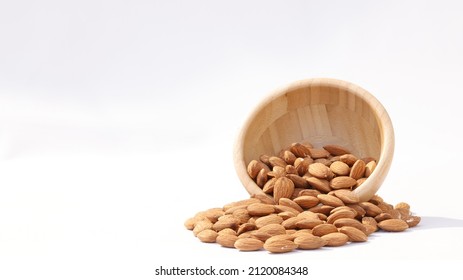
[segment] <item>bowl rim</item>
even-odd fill
[[[347,92],[355,95],[365,101],[371,108],[375,115],[377,123],[379,128],[381,145],[379,158],[374,172],[363,184],[355,189],[353,193],[357,195],[361,201],[368,201],[378,190],[382,184],[390,168],[394,152],[394,131],[392,122],[386,110],[379,100],[366,90],[355,84],[342,80],[331,78],[309,78],[295,81],[284,86],[278,88],[272,92],[266,97],[252,110],[238,134],[234,144],[233,155],[235,170],[241,182],[250,195],[255,194],[263,194],[262,190],[251,178],[247,172],[247,164],[244,159],[243,143],[249,129],[255,117],[267,106],[274,100],[290,91],[315,85],[335,87],[343,89]]]

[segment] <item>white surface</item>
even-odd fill
[[[353,278],[360,271],[382,278],[402,276],[439,276],[456,274],[463,261],[463,222],[461,173],[462,141],[461,79],[463,72],[463,31],[462,4],[455,1],[317,1],[121,1],[2,1],[0,11],[0,279],[155,279],[154,270],[160,266],[205,267],[214,264],[218,267],[278,266],[303,265],[310,267],[308,279],[321,279],[326,270],[334,277]],[[348,80],[367,89],[381,101],[391,116],[396,132],[396,153],[389,175],[379,193],[389,202],[407,201],[423,219],[420,227],[401,234],[378,234],[367,243],[323,250],[274,256],[264,252],[242,253],[199,242],[183,226],[183,220],[201,210],[247,197],[236,176],[232,162],[232,149],[234,138],[250,110],[270,91],[291,81],[311,77],[330,77]]]

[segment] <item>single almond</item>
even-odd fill
[[[348,149],[342,146],[338,145],[326,145],[322,147],[332,155],[335,156],[339,156],[350,153]]]
[[[366,234],[362,231],[354,227],[346,226],[344,226],[339,229],[339,232],[343,233],[348,236],[350,241],[355,242],[363,242],[367,241],[368,238]]]
[[[418,225],[420,223],[421,219],[421,217],[417,216],[410,216],[406,218],[405,221],[409,227],[413,227]]]
[[[249,222],[241,224],[237,230],[237,235],[240,235],[246,232],[248,232],[256,229],[257,228],[255,223],[250,223]]]
[[[284,167],[276,165],[272,167],[272,171],[268,172],[267,175],[268,177],[273,178],[277,178],[284,177],[286,174],[286,167]]]
[[[289,240],[282,239],[279,239],[275,240],[270,240],[272,241],[267,240],[264,244],[264,249],[272,253],[284,253],[289,252],[294,250],[298,247],[293,241]]]
[[[194,227],[197,221],[198,220],[194,217],[190,217],[192,218],[188,218],[184,223],[185,228],[187,228],[189,230],[193,230]]]
[[[387,219],[389,220],[380,221],[382,222],[378,223],[378,227],[386,231],[395,232],[400,232],[405,230],[409,227],[407,223],[401,219]]]
[[[375,170],[376,166],[376,162],[375,161],[371,161],[367,164],[366,164],[365,168],[365,172],[364,176],[368,178],[373,172]]]
[[[308,219],[303,219],[297,222],[296,223],[296,227],[300,229],[313,229],[314,227],[323,223],[324,222],[318,219],[314,219],[306,218]]]
[[[333,225],[337,227],[338,228],[342,228],[340,227],[347,226],[354,227],[360,230],[365,233],[366,233],[366,227],[359,221],[355,219],[349,218],[341,218],[334,221]]]
[[[257,239],[253,238],[240,238],[235,241],[234,246],[237,249],[241,251],[255,251],[259,250],[264,247],[263,246],[264,243],[261,241]]]
[[[216,238],[217,238],[218,234],[217,232],[211,229],[207,229],[202,231],[197,234],[197,238],[201,241],[207,243],[212,243],[216,242]]]
[[[286,168],[284,167],[288,164],[281,158],[276,156],[271,156],[269,159],[269,161],[272,167],[279,166],[283,168]]]
[[[348,206],[352,209],[357,212],[356,219],[360,219],[365,216],[366,212],[362,207],[357,204],[347,204],[347,206]]]
[[[362,223],[365,227],[366,231],[366,234],[369,235],[372,233],[377,231],[378,229],[377,223],[375,219],[371,217],[363,217],[362,219]]]
[[[278,224],[269,224],[262,227],[255,232],[254,231],[253,236],[263,241],[264,241],[273,236],[286,233],[286,230],[282,225]]]
[[[340,156],[340,160],[350,166],[352,166],[358,159],[358,158],[351,154],[345,154]]]
[[[288,229],[285,234],[283,234],[275,235],[266,240],[266,242],[270,242],[278,240],[294,240],[292,233],[288,233]]]
[[[315,226],[312,230],[312,234],[316,236],[320,236],[320,237],[327,234],[335,232],[338,232],[338,230],[334,225],[330,224],[322,224]]]
[[[256,184],[260,187],[262,188],[266,183],[268,181],[267,170],[263,169],[261,169],[256,177]]]
[[[269,215],[260,217],[255,220],[255,224],[257,228],[261,228],[267,225],[272,224],[281,224],[283,221],[283,219],[279,216],[275,214],[273,214]]]
[[[319,201],[320,200],[316,197],[314,196],[304,195],[293,199],[294,202],[298,204],[301,208],[306,209],[308,209],[317,205],[318,205]]]
[[[354,179],[357,180],[363,177],[365,173],[365,167],[366,165],[364,161],[360,159],[353,164],[353,165],[350,171],[350,172],[349,176]]]
[[[328,167],[332,164],[332,161],[330,159],[324,158],[319,158],[314,160],[315,163],[320,163]],[[334,172],[333,174],[330,168],[331,173],[330,176],[331,179],[334,175]]]
[[[332,247],[345,245],[349,240],[349,237],[345,234],[340,232],[336,232],[334,233],[330,233],[322,236],[321,238],[326,241],[326,245],[324,246],[330,246]]]
[[[350,168],[347,164],[341,161],[334,161],[330,166],[330,168],[335,175],[340,176],[344,176],[349,175],[350,172],[351,174]]]
[[[275,178],[271,178],[271,179],[267,181],[264,185],[262,190],[263,190],[264,193],[269,194],[273,193],[274,189],[274,186],[277,179]]]
[[[225,228],[227,229],[224,229],[218,232],[218,235],[225,235],[223,234],[231,235],[235,235],[236,237],[237,233],[235,230],[229,228]]]
[[[321,203],[325,205],[334,207],[343,206],[344,204],[341,200],[333,195],[323,194],[321,194],[317,196],[317,197]]]
[[[223,229],[228,228],[236,229],[238,228],[240,223],[239,220],[234,217],[230,215],[231,216],[222,216],[217,222],[213,224],[212,229],[216,231],[219,231]]]
[[[234,245],[237,240],[238,240],[238,236],[229,234],[225,234],[221,235],[219,234],[216,239],[216,242],[222,246],[225,247],[230,248],[234,248]]]
[[[281,177],[276,180],[275,183],[273,191],[273,196],[275,201],[277,202],[282,198],[291,198],[292,195],[295,187],[293,182],[289,179],[285,177]]]
[[[320,204],[318,205],[313,207],[308,210],[315,213],[321,213],[327,215],[329,214],[331,210],[335,208],[336,207]]]
[[[295,209],[300,212],[304,211],[297,203],[292,200],[288,198],[280,198],[279,202],[279,205],[287,206]]]
[[[305,146],[299,143],[295,143],[291,145],[290,150],[295,156],[303,158],[308,156],[310,152],[308,148]]]
[[[275,205],[274,208],[275,206],[276,213],[286,212],[290,212],[294,214],[294,215],[298,215],[300,212],[297,210],[291,207],[286,206],[282,205]]]
[[[279,216],[285,221],[288,219],[297,216],[294,213],[290,212],[283,212],[276,214]]]
[[[327,244],[327,241],[318,236],[315,236],[310,234],[306,234],[297,237],[294,239],[294,243],[298,246],[298,249],[310,250],[315,249],[321,248]]]
[[[382,210],[377,206],[370,202],[360,202],[359,205],[360,206],[366,211],[366,215],[372,217],[374,217],[382,213]]]
[[[212,208],[203,212],[203,215],[213,223],[215,223],[218,219],[220,217],[224,215],[225,213],[222,208]]]
[[[301,190],[298,195],[299,196],[311,196],[315,197],[319,194],[321,194],[320,191],[319,191],[315,189],[304,189],[306,190]]]
[[[295,161],[294,165],[299,175],[302,176],[308,172],[309,165],[313,163],[313,159],[309,157],[304,157],[306,158],[299,158]]]
[[[374,217],[375,219],[378,223],[385,220],[392,219],[392,216],[388,213],[382,213]]]
[[[330,187],[333,189],[349,189],[353,187],[357,184],[357,181],[354,179],[348,176],[340,176],[333,178],[330,182]]]
[[[286,163],[290,165],[293,165],[297,157],[290,151],[286,150],[285,152],[284,150],[283,158]]]
[[[254,203],[250,205],[248,205],[246,209],[251,216],[263,216],[271,214],[275,212],[275,209],[273,205],[267,204],[265,204],[260,202],[258,203]]]
[[[299,213],[297,216],[297,217],[307,219],[319,219],[318,213],[317,213],[310,211],[306,211]]]
[[[251,197],[259,199],[261,203],[273,205],[275,204],[275,202],[271,196],[265,194],[259,193],[255,194],[252,194]]]
[[[201,231],[208,229],[211,229],[213,227],[213,223],[210,221],[206,219],[207,220],[201,220],[196,223],[194,228],[193,229],[193,233],[196,237]]]
[[[245,223],[250,219],[250,215],[248,211],[249,210],[242,208],[244,209],[238,209],[232,213],[232,216],[236,218],[239,222],[240,224]]]
[[[334,195],[340,199],[346,204],[351,204],[358,203],[359,201],[359,197],[351,191],[346,189],[340,189],[334,191]]]
[[[331,189],[329,181],[328,181],[324,179],[320,179],[316,177],[311,177],[307,179],[306,179],[310,186],[319,191],[323,193],[327,193],[332,190]]]
[[[304,189],[308,187],[309,185],[307,181],[308,180],[306,180],[300,176],[295,174],[286,174],[286,177],[290,179],[294,184],[295,188],[300,188]]]
[[[326,158],[330,156],[330,153],[324,149],[322,147],[321,149],[317,148],[310,148],[309,150],[309,154],[311,158],[315,159],[322,158]]]
[[[295,216],[297,217],[293,217],[289,218],[281,223],[286,229],[296,229],[297,227],[296,223],[304,219],[304,218]]]
[[[298,173],[296,167],[295,167],[292,165],[287,165],[285,168],[286,175],[287,174],[293,174],[298,175]]]
[[[356,187],[357,187],[363,184],[363,183],[368,179],[364,177],[362,178],[361,178],[357,180],[357,184]]]
[[[296,230],[293,234],[292,232],[292,236],[294,239],[300,236],[303,236],[312,235],[312,230],[310,229],[298,229],[300,230]]]
[[[325,179],[330,177],[332,172],[331,171],[327,166],[321,163],[313,163],[309,165],[308,171],[311,175],[320,179]]]
[[[330,215],[336,212],[344,210],[344,211],[348,211],[353,212],[351,213],[355,215],[354,218],[357,214],[357,213],[352,207],[345,205],[343,206],[339,206],[330,211]]]
[[[268,166],[270,166],[270,164],[269,160],[270,156],[269,155],[261,154],[263,155],[259,156],[259,160],[263,163]]]
[[[408,203],[404,202],[401,202],[397,204],[394,207],[394,209],[405,209],[409,211],[410,211],[410,205]]]

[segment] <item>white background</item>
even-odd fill
[[[160,266],[245,268],[256,265],[309,267],[309,279],[351,278],[372,275],[379,278],[453,275],[459,271],[463,259],[462,160],[462,137],[463,5],[457,1],[103,1],[2,1],[0,5],[0,279],[162,279],[153,273]],[[272,255],[265,252],[243,253],[200,242],[183,227],[184,220],[196,212],[248,197],[235,173],[232,161],[233,142],[248,113],[272,90],[293,81],[313,77],[332,77],[356,83],[376,96],[388,111],[395,127],[396,149],[392,168],[379,193],[391,204],[406,200],[423,220],[415,229],[399,234],[375,234],[367,243],[314,251],[300,251],[292,254]]]

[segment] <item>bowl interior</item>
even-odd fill
[[[246,162],[256,159],[263,154],[273,155],[295,142],[309,142],[317,148],[327,144],[338,144],[349,148],[353,154],[359,157],[372,157],[379,160],[381,149],[381,125],[375,111],[364,96],[358,93],[356,88],[345,85],[318,82],[307,85],[301,84],[288,88],[277,94],[270,97],[256,113],[249,125],[243,144],[243,155]]]
[[[386,111],[376,98],[362,88],[347,82],[331,79],[310,79],[297,82],[277,91],[261,103],[250,116],[235,144],[235,166],[238,176],[249,193],[262,193],[262,191],[248,175],[246,169],[248,163],[264,154],[269,155],[275,155],[295,142],[309,142],[315,147],[321,147],[327,144],[337,144],[346,147],[359,158],[372,157],[377,160],[377,166],[374,173],[360,186],[353,191],[362,200],[368,200],[374,195],[381,185],[389,169],[392,159],[394,147],[394,135],[391,121]]]

